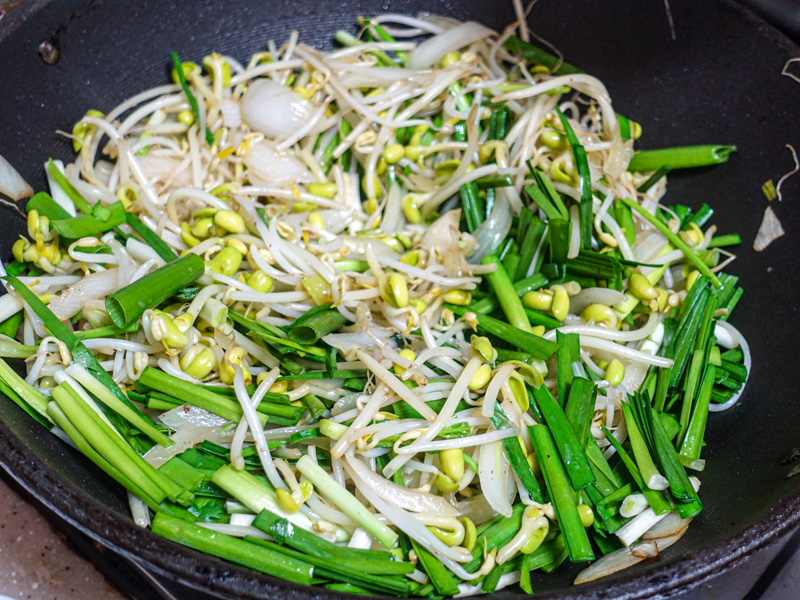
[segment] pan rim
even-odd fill
[[[214,576],[234,584],[236,588],[212,590],[241,598],[257,598],[256,591],[270,595],[279,592],[292,598],[349,598],[353,596],[297,584],[252,571],[175,544],[135,525],[132,521],[122,520],[111,510],[59,476],[54,470],[39,461],[36,455],[0,421],[0,444],[6,451],[0,455],[0,471],[32,498],[39,509],[43,508],[94,541],[158,574],[164,575],[196,589],[206,589],[204,580]],[[536,595],[537,598],[584,600],[613,597],[619,600],[635,600],[647,598],[667,598],[695,588],[701,584],[728,571],[758,550],[774,542],[800,524],[800,490],[723,538],[692,553],[677,557],[667,564],[654,563],[654,567],[636,574],[621,574],[553,595]],[[796,54],[800,47],[780,31],[734,0],[717,0],[721,4],[738,13],[741,18],[760,28],[778,46]],[[49,4],[53,0],[28,0],[0,20],[0,43]],[[202,557],[204,570],[191,567],[196,557]],[[71,509],[76,505],[82,506],[82,517],[77,517]],[[176,556],[187,560],[174,560]]]

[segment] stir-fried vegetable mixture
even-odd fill
[[[744,339],[727,321],[742,294],[737,277],[724,273],[739,235],[716,235],[711,208],[663,205],[668,170],[725,162],[733,146],[698,146],[634,152],[641,125],[615,112],[602,82],[517,37],[519,23],[499,34],[475,22],[385,15],[360,22],[359,36],[337,32],[338,48],[324,53],[292,37],[243,63],[212,53],[194,65],[173,54],[173,81],[142,92],[104,114],[92,109],[72,129],[75,163],[46,163],[50,194],[39,192],[27,202],[28,236],[15,242],[0,304],[0,355],[25,361],[25,378],[0,360],[0,391],[79,450],[127,490],[135,523],[177,542],[275,576],[346,592],[429,597],[494,591],[515,582],[530,593],[534,572],[599,559],[576,580],[586,582],[654,555],[676,541],[703,508],[699,491],[708,414],[735,404],[747,380],[750,356]]]

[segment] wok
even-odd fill
[[[800,206],[800,176],[783,187],[787,201],[775,207],[788,233],[760,255],[750,249],[766,203],[759,188],[767,178],[776,179],[792,166],[785,143],[800,143],[800,122],[797,118],[800,85],[778,74],[788,58],[800,54],[796,45],[738,5],[724,1],[670,0],[677,38],[673,41],[662,1],[601,3],[587,0],[542,0],[529,18],[533,28],[561,49],[567,58],[607,83],[616,109],[644,125],[643,147],[704,143],[734,143],[740,149],[725,166],[670,175],[668,200],[696,206],[705,201],[717,209],[714,221],[722,232],[740,232],[745,242],[731,271],[742,276],[746,293],[732,320],[749,340],[754,358],[751,379],[737,407],[710,417],[701,494],[706,508],[682,540],[657,558],[595,584],[574,588],[570,584],[580,565],[566,565],[553,574],[535,576],[536,596],[580,599],[665,597],[720,573],[800,522],[800,478],[786,479],[781,461],[800,441],[800,408],[797,404],[798,358],[795,327],[800,297],[798,274]],[[424,10],[478,20],[499,29],[512,19],[511,3],[480,0],[400,0],[390,3],[350,0],[227,1],[28,0],[0,23],[0,150],[38,190],[44,187],[42,164],[48,157],[70,158],[70,145],[54,132],[68,129],[89,107],[107,110],[133,93],[167,80],[171,49],[190,61],[216,50],[242,59],[263,48],[268,38],[285,39],[294,27],[304,40],[328,46],[335,28],[353,28],[355,17],[390,10],[412,14]],[[133,525],[122,490],[74,450],[39,427],[4,397],[0,397],[0,465],[65,531],[82,534],[85,546],[133,596],[149,594],[124,559],[131,559],[167,583],[176,594],[201,598],[319,598],[340,596],[260,575],[175,545]],[[23,219],[7,209],[0,224],[2,258],[9,259],[12,242],[23,229]],[[37,50],[43,40],[58,48],[61,58],[53,65],[45,64]],[[506,591],[497,595],[507,599],[519,593]]]

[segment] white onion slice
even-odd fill
[[[15,168],[0,154],[0,192],[15,201],[28,197],[33,196],[33,189],[23,178]]]
[[[158,444],[152,447],[143,457],[148,463],[157,468],[166,462],[171,458],[196,445],[208,439],[212,434],[216,432],[217,427],[200,426],[194,426],[182,429],[171,436],[170,439],[174,442],[170,447],[165,447]]]
[[[766,207],[762,220],[752,247],[757,251],[762,251],[768,247],[772,242],[785,234],[785,232],[779,220],[770,206]]]
[[[369,468],[360,459],[352,458],[348,454],[347,463],[364,481],[375,493],[385,500],[408,511],[430,513],[442,516],[453,517],[458,516],[458,511],[446,501],[443,497],[424,492],[418,491],[400,486],[386,479]]]
[[[314,115],[315,107],[292,90],[269,79],[259,79],[250,84],[242,99],[241,110],[244,122],[253,129],[262,132],[270,138],[287,138],[293,135],[310,122]]]
[[[408,67],[412,69],[424,69],[438,64],[442,58],[449,52],[457,50],[491,35],[495,32],[476,22],[468,21],[430,38],[418,46],[408,55]]]
[[[741,387],[730,399],[725,402],[720,404],[710,403],[709,408],[709,412],[720,412],[726,410],[736,404],[744,390],[749,379],[752,366],[752,358],[748,343],[742,334],[732,325],[728,322],[719,320],[716,324],[715,331],[719,329],[731,335],[741,348],[743,353],[743,363],[746,369],[746,377]]]
[[[309,183],[314,181],[312,174],[301,162],[290,153],[276,151],[272,144],[265,140],[252,146],[244,161],[249,170],[250,179],[256,183]]]

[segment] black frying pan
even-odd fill
[[[737,5],[721,1],[670,0],[677,38],[672,41],[662,1],[605,3],[586,0],[540,0],[530,19],[533,28],[558,46],[570,60],[607,83],[617,110],[639,121],[644,127],[643,147],[700,143],[735,143],[740,149],[725,166],[671,176],[668,199],[694,205],[706,201],[719,210],[713,221],[725,232],[740,231],[745,241],[732,272],[743,276],[746,293],[733,319],[749,340],[755,360],[750,382],[739,406],[710,418],[701,494],[706,508],[683,539],[660,556],[594,585],[572,588],[570,582],[581,566],[567,566],[550,575],[536,575],[534,587],[543,598],[625,598],[664,597],[679,588],[688,588],[722,571],[800,522],[800,478],[786,480],[781,460],[800,442],[799,369],[796,318],[800,297],[797,272],[800,175],[783,188],[787,200],[775,208],[788,233],[760,255],[750,249],[766,203],[759,188],[767,178],[776,179],[792,165],[785,143],[800,144],[800,85],[778,74],[788,58],[800,55],[799,48]],[[264,47],[267,38],[284,39],[292,28],[300,29],[301,38],[327,46],[336,27],[354,28],[355,16],[387,11],[389,3],[360,0],[226,1],[28,0],[0,23],[0,153],[13,162],[34,187],[43,188],[42,163],[48,156],[70,158],[69,144],[54,133],[69,128],[90,107],[106,110],[133,93],[166,81],[171,49],[190,61],[215,50],[243,58]],[[259,575],[180,547],[133,526],[123,492],[88,461],[32,422],[6,398],[0,398],[0,464],[64,529],[85,534],[98,543],[95,558],[118,565],[120,556],[133,559],[166,579],[179,594],[199,598],[317,598],[338,596]],[[479,0],[403,0],[391,3],[391,11],[413,13],[424,10],[479,20],[499,29],[512,19],[511,2]],[[24,222],[8,210],[0,226],[2,255],[6,258]],[[44,40],[58,48],[61,58],[52,66],[42,61],[37,48]],[[128,591],[135,572],[117,571],[115,577],[126,578]]]

